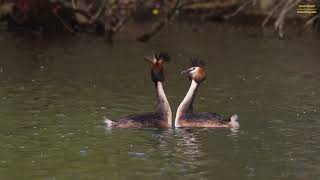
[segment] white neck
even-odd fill
[[[199,84],[196,81],[192,80],[191,85],[185,97],[178,107],[175,119],[175,127],[180,127],[179,123],[179,119],[184,115],[187,113],[192,111],[192,104]]]
[[[156,83],[157,97],[158,101],[157,108],[157,112],[163,113],[167,121],[168,126],[171,127],[172,127],[172,114],[170,106],[164,91],[162,84],[163,83],[159,81],[157,82]]]

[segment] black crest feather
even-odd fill
[[[191,58],[190,62],[191,60],[191,65],[194,67],[205,67],[206,63],[203,61],[197,58]]]
[[[163,59],[161,60],[168,62],[171,60],[171,59],[169,55],[167,54],[169,53],[161,52],[157,52],[159,53],[155,53],[154,56],[156,59],[157,60]]]

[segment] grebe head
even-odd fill
[[[156,82],[160,81],[163,82],[165,78],[164,77],[163,68],[164,70],[164,63],[170,61],[170,58],[168,54],[160,52],[161,53],[155,53],[153,57],[153,58],[144,57],[150,62],[151,62],[151,75],[152,81]]]
[[[204,62],[198,59],[191,59],[191,68],[190,68],[187,70],[180,72],[183,74],[188,74],[189,80],[193,80],[199,83],[203,82],[206,78],[206,74],[205,67],[204,69],[205,64]]]

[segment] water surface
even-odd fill
[[[1,31],[0,89],[0,179],[32,179],[36,180],[75,179],[231,179],[245,180],[250,179],[268,180],[272,179],[303,180],[320,179],[320,99],[320,61],[319,40],[312,36],[296,37],[280,40],[268,35],[262,36],[258,29],[208,25],[196,30],[191,24],[179,24],[169,28],[150,43],[144,44],[120,37],[113,46],[108,45],[103,39],[89,36],[61,37],[16,36]],[[144,62],[142,57],[158,50],[167,51],[172,55],[172,61],[167,67],[165,89],[174,112],[190,85],[186,77],[181,76],[179,72],[188,66],[188,57],[199,57],[207,61],[208,78],[201,86],[195,104],[196,111],[206,111],[217,112],[227,116],[237,112],[240,116],[241,128],[236,132],[225,129],[187,129],[107,130],[103,127],[102,120],[104,116],[114,119],[129,114],[151,111],[155,108],[155,93],[149,75],[149,66]]]

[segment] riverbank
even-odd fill
[[[23,31],[27,30],[48,32],[64,32],[73,34],[82,33],[94,33],[100,36],[104,36],[109,41],[113,41],[114,35],[126,29],[130,29],[130,23],[143,24],[148,23],[153,25],[146,28],[142,26],[139,33],[140,35],[135,38],[139,41],[148,42],[160,32],[165,29],[167,25],[179,21],[226,23],[230,24],[246,26],[257,26],[264,29],[271,28],[276,32],[280,38],[284,37],[288,28],[295,28],[301,33],[309,29],[320,30],[319,15],[318,8],[320,4],[309,2],[307,5],[300,0],[281,1],[257,0],[253,1],[217,0],[190,1],[186,0],[181,0],[166,2],[158,1],[142,2],[135,0],[122,0],[112,3],[108,1],[92,1],[90,2],[78,0],[62,1],[52,2],[48,0],[17,0],[15,3],[9,2],[1,4],[0,12],[9,29]]]

